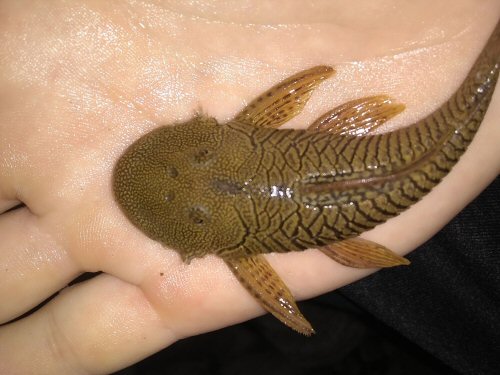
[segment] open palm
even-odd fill
[[[111,183],[113,165],[129,144],[158,125],[187,120],[200,110],[223,121],[232,118],[246,102],[281,79],[307,67],[322,64],[334,65],[339,73],[315,92],[307,108],[288,126],[305,127],[321,113],[355,97],[385,93],[407,104],[407,111],[391,124],[396,127],[414,121],[446,99],[464,76],[498,18],[500,7],[494,0],[478,4],[465,0],[456,3],[457,15],[470,28],[457,39],[450,38],[463,30],[452,23],[440,26],[446,31],[440,36],[413,35],[412,26],[380,13],[378,25],[391,21],[392,30],[364,33],[367,19],[347,12],[330,19],[312,11],[299,16],[299,2],[272,16],[258,7],[247,13],[221,7],[217,10],[153,2],[112,3],[95,1],[65,2],[27,2],[24,8],[16,1],[2,1],[0,39],[0,214],[0,322],[9,322],[60,290],[60,294],[37,312],[0,328],[0,373],[106,373],[126,366],[184,337],[223,327],[258,315],[262,310],[218,257],[206,257],[185,265],[176,253],[147,238],[126,219],[113,198]],[[455,169],[428,197],[407,212],[365,235],[401,254],[409,252],[434,233],[500,172],[500,157],[497,150],[500,130],[493,120],[500,115],[500,97],[496,95],[475,142]],[[346,268],[329,260],[317,250],[266,257],[299,300],[333,289],[367,275],[369,271]],[[64,287],[82,272],[104,271],[101,275],[69,288]],[[423,13],[414,15],[416,26],[424,19],[429,29],[437,19]],[[349,34],[334,25],[351,22]],[[393,55],[404,56],[404,61],[386,58]],[[417,92],[413,90],[423,81],[427,86]],[[26,206],[6,211],[22,202]],[[365,37],[371,42],[358,47]]]

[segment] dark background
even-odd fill
[[[317,374],[357,374],[440,374],[499,375],[500,369],[500,178],[497,178],[486,190],[439,233],[409,256],[412,266],[384,270],[334,292],[300,303],[300,308],[310,320],[318,333],[310,339],[293,332],[269,315],[241,324],[214,332],[183,340],[139,363],[115,374],[118,375],[145,374],[201,375],[210,374],[249,374],[253,375],[284,374],[288,375]]]

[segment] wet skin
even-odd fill
[[[371,135],[374,129],[403,110],[404,106],[383,95],[348,102],[324,114],[305,130],[282,130],[278,128],[301,111],[315,88],[335,72],[331,67],[319,66],[300,72],[275,86],[254,100],[228,123],[220,124],[213,118],[199,116],[185,123],[163,126],[145,135],[127,149],[116,165],[113,178],[113,187],[116,199],[128,219],[148,236],[177,251],[186,262],[212,253],[222,258],[249,292],[270,312],[290,327],[304,334],[311,334],[313,329],[298,309],[291,293],[261,254],[319,248],[332,259],[352,267],[388,267],[409,262],[382,246],[355,236],[398,214],[423,197],[449,172],[469,145],[483,118],[494,90],[500,62],[500,30],[498,26],[466,78],[454,95],[437,110],[417,123],[391,133]]]

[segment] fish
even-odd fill
[[[199,113],[187,122],[161,126],[142,136],[127,148],[114,165],[112,186],[115,199],[127,219],[148,237],[177,252],[185,263],[210,254],[220,257],[247,291],[269,312],[290,328],[305,335],[313,335],[314,329],[300,311],[291,292],[263,255],[317,248],[330,258],[346,266],[360,268],[378,268],[406,265],[410,262],[382,245],[359,237],[364,232],[401,213],[423,197],[447,175],[471,142],[486,112],[497,82],[500,64],[500,22],[463,82],[452,96],[437,109],[416,123],[391,132],[377,133],[379,126],[403,111],[406,107],[385,94],[351,100],[323,114],[306,129],[279,129],[282,125],[300,113],[319,84],[335,74],[334,68],[326,65],[315,66],[292,75],[269,89],[252,101],[230,121],[220,124],[215,118]]]

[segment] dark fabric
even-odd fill
[[[313,338],[305,338],[286,329],[274,318],[267,316],[239,325],[181,341],[146,360],[118,373],[124,374],[252,374],[320,375],[333,374],[350,375],[373,374],[388,375],[411,374],[442,375],[463,374],[486,375],[500,374],[500,231],[500,179],[498,179],[436,236],[410,255],[412,266],[384,270],[340,290],[299,304],[318,332]]]
[[[329,294],[301,304],[301,309],[311,321],[318,333],[309,339],[286,328],[273,317],[269,315],[241,324],[218,331],[183,340],[140,363],[119,373],[120,375],[145,374],[206,375],[212,374],[221,375],[398,375],[454,375],[456,374],[409,342],[379,324],[338,294]]]
[[[341,292],[364,309],[449,365],[464,374],[500,374],[500,178],[497,178],[486,190],[439,233],[408,257],[412,262],[410,267],[385,270],[349,286],[342,288]]]

